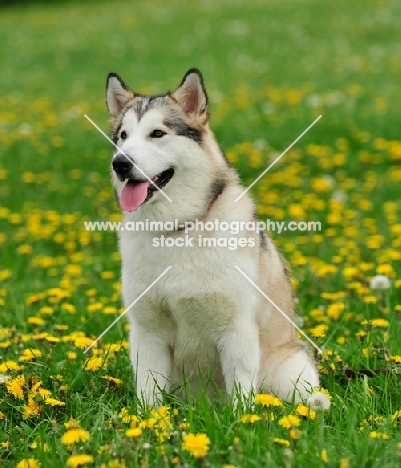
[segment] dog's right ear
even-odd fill
[[[109,73],[107,78],[106,89],[106,101],[107,105],[110,115],[115,117],[119,115],[126,105],[130,99],[134,98],[134,92],[126,86],[124,82],[118,74],[114,73]]]
[[[178,88],[172,93],[170,93],[170,97],[179,104],[185,113],[189,118],[199,120],[205,124],[209,116],[208,103],[208,99],[204,84],[202,75],[198,69],[192,68],[187,72]]]

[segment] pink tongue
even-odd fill
[[[137,210],[140,205],[144,202],[147,196],[148,187],[150,182],[146,181],[144,182],[136,183],[128,182],[124,187],[121,194],[120,202],[122,210],[130,212]]]

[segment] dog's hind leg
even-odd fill
[[[294,397],[296,402],[307,399],[312,389],[319,386],[319,376],[315,364],[302,343],[298,342],[293,342],[272,350],[267,354],[262,357],[261,370],[259,374],[259,384],[265,393],[272,393],[284,400],[290,401]]]

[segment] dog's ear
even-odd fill
[[[198,69],[194,68],[188,71],[184,77],[179,87],[172,93],[170,95],[181,107],[187,116],[194,119],[201,119],[205,123],[208,119],[209,115],[207,94],[204,85],[202,75]]]
[[[109,73],[107,78],[106,89],[106,101],[108,109],[110,114],[115,117],[119,115],[130,99],[134,98],[134,92],[127,87],[124,82],[118,74],[114,73]]]

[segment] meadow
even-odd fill
[[[0,322],[0,466],[23,468],[63,466],[130,467],[341,467],[398,468],[401,464],[401,158],[400,74],[401,70],[401,3],[381,0],[336,1],[298,0],[205,0],[199,3],[177,0],[125,1],[108,2],[24,3],[0,7]],[[163,408],[142,408],[136,400],[127,342],[127,324],[122,318],[87,355],[83,351],[123,310],[120,297],[120,264],[116,232],[86,232],[83,221],[119,221],[120,213],[110,183],[111,146],[84,117],[85,113],[108,133],[108,116],[104,100],[106,75],[117,71],[132,88],[144,93],[162,93],[177,86],[185,72],[196,65],[203,73],[211,104],[211,126],[231,162],[237,167],[245,186],[249,184],[319,115],[323,117],[252,189],[260,219],[279,221],[321,221],[321,232],[269,232],[288,263],[297,300],[297,314],[302,328],[324,352],[317,356],[322,386],[332,400],[329,411],[313,411],[304,404],[285,403],[269,395],[255,397],[235,411],[230,403],[210,401],[202,395],[192,404],[166,394]],[[383,290],[372,288],[371,279],[378,275],[386,277]]]

